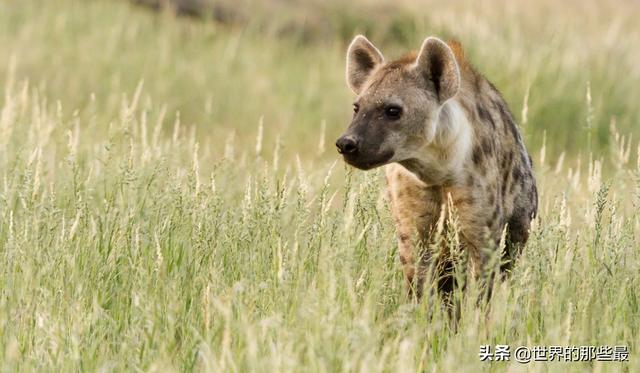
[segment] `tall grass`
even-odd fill
[[[471,61],[501,90],[516,115],[522,112],[525,94],[529,91],[527,133],[528,146],[540,148],[545,133],[554,140],[547,143],[549,155],[557,158],[562,151],[587,156],[586,142],[591,135],[594,150],[600,154],[609,147],[608,125],[613,118],[622,132],[639,134],[640,110],[638,106],[640,71],[637,64],[640,35],[635,24],[640,15],[640,8],[634,1],[622,1],[612,4],[594,1],[540,1],[536,3],[498,0],[473,2],[403,1],[392,4],[377,0],[374,7],[362,2],[312,2],[286,6],[272,0],[257,6],[250,0],[232,3],[249,17],[246,23],[237,25],[174,17],[168,12],[154,13],[123,1],[93,1],[63,0],[52,2],[27,0],[0,3],[0,67],[0,77],[6,76],[10,56],[17,58],[17,76],[28,76],[52,104],[60,99],[70,111],[79,110],[81,115],[92,102],[98,115],[108,117],[118,113],[121,92],[133,92],[141,79],[146,83],[144,102],[151,101],[155,110],[165,104],[171,120],[178,110],[184,123],[195,127],[198,136],[226,137],[230,128],[236,128],[238,140],[249,141],[252,126],[264,116],[265,140],[274,141],[277,133],[283,136],[288,157],[316,145],[314,139],[307,135],[325,123],[329,138],[337,136],[348,121],[352,96],[344,83],[344,55],[347,44],[356,32],[365,32],[389,59],[416,48],[427,35],[457,38],[463,43]],[[592,112],[588,110],[586,95],[590,84]]]
[[[627,78],[639,72],[628,65],[634,52],[627,46],[612,45],[626,70],[609,70],[595,49],[585,50],[587,67],[570,59],[579,48],[562,49],[581,36],[573,33],[540,51],[484,31],[480,24],[466,25],[446,17],[457,8],[443,9],[439,21],[459,26],[471,52],[523,115],[540,189],[540,213],[527,246],[511,277],[498,285],[488,306],[478,307],[472,292],[462,300],[460,321],[455,331],[438,300],[429,295],[417,306],[405,297],[392,224],[382,195],[380,172],[355,172],[337,161],[330,142],[347,119],[349,96],[343,85],[341,42],[331,41],[301,45],[298,40],[273,38],[165,15],[153,16],[119,2],[28,2],[0,3],[0,73],[3,88],[0,121],[0,365],[4,371],[142,370],[267,371],[639,371],[640,315],[638,292],[640,288],[640,146],[629,136],[639,113],[625,93],[638,91]],[[539,345],[628,345],[630,362],[554,363],[479,362],[478,351],[482,344]],[[587,151],[587,118],[596,131],[606,131],[606,148],[594,136],[592,151]],[[537,126],[554,116],[571,119],[543,133]],[[538,91],[556,80],[557,95],[548,96]],[[514,78],[523,67],[535,73],[535,79]],[[554,111],[552,101],[559,97],[573,103]],[[618,76],[619,85],[601,86],[607,76]],[[584,75],[592,68],[590,101]],[[531,8],[542,24],[547,13]],[[619,13],[620,27],[628,27],[626,15]],[[574,147],[564,147],[563,139],[575,139]],[[631,40],[638,37],[631,27],[625,29]],[[509,20],[502,27],[518,30]],[[612,119],[614,108],[625,108]]]

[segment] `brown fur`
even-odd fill
[[[435,286],[445,293],[451,291],[454,285],[451,273],[452,266],[447,247],[433,241],[440,216],[447,218],[455,211],[461,246],[468,253],[473,274],[482,279],[490,270],[491,250],[498,249],[505,226],[508,240],[500,270],[508,271],[527,239],[530,224],[537,211],[537,190],[531,162],[518,129],[505,101],[495,87],[472,67],[459,43],[454,41],[447,44],[432,38],[427,39],[419,53],[413,52],[389,63],[384,63],[378,50],[363,37],[357,37],[350,47],[350,53],[356,51],[363,56],[370,55],[382,62],[364,72],[353,59],[348,59],[348,76],[357,76],[360,80],[347,79],[358,95],[358,112],[345,136],[358,140],[358,151],[345,155],[345,160],[357,167],[365,169],[386,165],[388,198],[397,229],[399,253],[410,293],[420,298],[429,264],[433,264],[436,271]],[[385,117],[388,105],[402,107],[403,115],[399,119]],[[440,253],[431,252],[432,244],[441,245]]]

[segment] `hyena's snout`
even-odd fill
[[[390,150],[383,150],[379,142],[372,142],[370,137],[360,136],[350,131],[341,136],[336,142],[337,151],[343,156],[344,161],[350,165],[363,170],[368,170],[386,164],[393,156],[394,152]]]
[[[354,155],[358,153],[358,148],[359,142],[358,138],[352,135],[342,135],[336,142],[336,146],[340,154],[347,155]]]

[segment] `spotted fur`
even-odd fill
[[[425,248],[432,242],[438,219],[449,214],[448,201],[456,212],[462,248],[468,253],[474,274],[484,273],[490,256],[486,248],[497,249],[505,227],[507,248],[503,254],[502,271],[507,271],[528,239],[531,222],[537,212],[537,192],[532,162],[515,121],[499,91],[468,62],[460,44],[456,42],[445,43],[437,38],[427,38],[418,53],[410,53],[397,60],[385,62],[381,53],[364,36],[357,36],[351,44],[347,56],[347,81],[357,95],[356,112],[351,124],[337,145],[347,137],[357,148],[343,154],[346,162],[361,169],[385,166],[389,204],[396,226],[400,259],[410,292],[419,297],[424,286],[426,269],[431,257]],[[452,290],[451,263],[446,259],[436,265],[438,277],[437,287],[444,292]],[[402,108],[402,117],[390,118],[387,111],[390,106]]]

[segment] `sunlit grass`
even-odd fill
[[[541,49],[512,43],[522,29],[507,21],[501,28],[521,30],[500,38],[474,22],[465,26],[448,18],[457,7],[443,8],[438,27],[467,41],[471,55],[510,100],[517,118],[527,117],[524,128],[534,161],[540,192],[540,213],[529,242],[511,277],[497,286],[488,307],[477,307],[473,283],[462,300],[460,321],[455,332],[439,300],[429,295],[417,306],[404,296],[393,225],[383,198],[381,173],[353,171],[336,158],[331,142],[348,120],[350,96],[343,84],[343,41],[333,39],[307,44],[196,21],[150,14],[120,2],[0,3],[0,80],[3,84],[0,123],[0,364],[5,371],[143,370],[268,371],[540,371],[637,371],[640,367],[638,354],[640,267],[640,147],[631,137],[639,114],[630,94],[638,91],[629,78],[639,73],[627,65],[636,51],[616,45],[620,66],[610,71],[592,48],[585,52],[586,67],[570,42],[581,38],[570,33]],[[481,363],[477,355],[481,344],[540,345],[628,345],[630,362],[556,363]],[[417,42],[432,24],[416,20],[417,34],[407,44]],[[617,76],[620,86],[603,85],[609,76]],[[590,147],[585,126],[596,128]],[[623,15],[618,15],[619,28],[629,26]],[[390,50],[400,52],[403,48],[386,41]],[[630,41],[639,38],[630,28]]]

